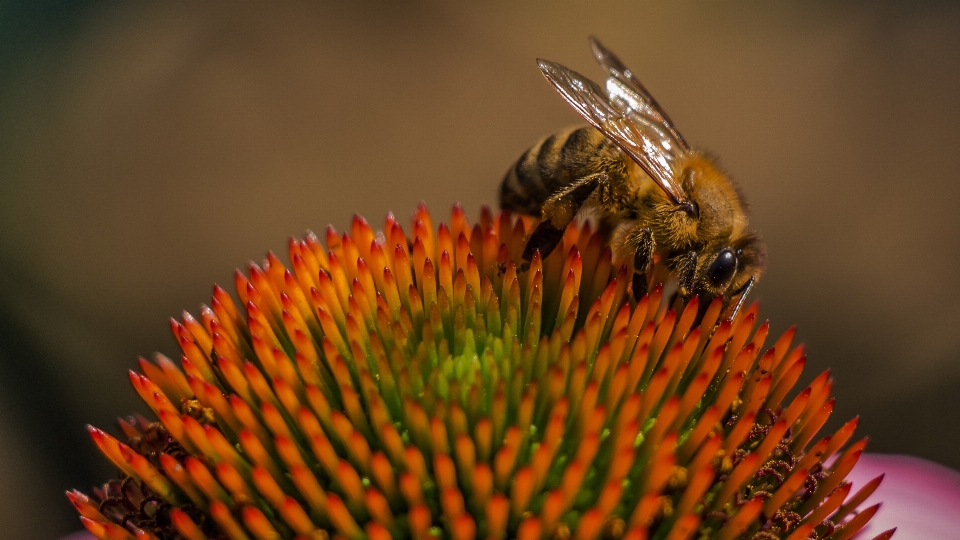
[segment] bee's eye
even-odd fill
[[[718,287],[729,281],[735,273],[737,266],[737,258],[733,251],[727,247],[720,251],[720,252],[707,271],[707,277],[709,281],[714,287]]]

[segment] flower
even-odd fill
[[[832,382],[827,372],[787,400],[805,365],[803,346],[792,347],[792,328],[761,355],[770,325],[757,323],[756,303],[731,320],[721,320],[721,299],[701,308],[698,300],[666,302],[661,286],[634,302],[628,273],[589,225],[570,225],[557,249],[543,261],[537,254],[526,273],[516,270],[529,220],[485,211],[473,226],[456,206],[449,223],[434,228],[430,214],[421,205],[409,236],[391,215],[380,234],[359,217],[343,236],[328,228],[325,248],[314,234],[289,242],[289,269],[275,255],[235,277],[238,302],[217,286],[210,306],[170,324],[183,352],[179,364],[159,354],[154,362],[140,359],[142,374],[130,372],[132,384],[159,420],[136,417],[119,421],[125,443],[91,426],[91,437],[122,474],[90,495],[68,492],[86,528],[98,538],[365,538],[496,538],[763,539],[850,538],[870,520],[878,506],[859,509],[878,481],[853,492],[845,477],[861,456],[866,440],[851,443],[856,418],[828,437],[815,437],[833,410]]]
[[[897,540],[925,540],[955,538],[960,527],[960,472],[935,463],[911,456],[897,455],[865,454],[847,477],[853,486],[866,485],[879,475],[883,475],[883,482],[867,501],[883,501],[882,506],[864,532],[874,534],[886,528],[897,527]]]

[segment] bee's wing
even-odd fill
[[[639,80],[635,78],[630,70],[617,56],[591,35],[589,39],[594,57],[603,68],[608,72],[609,76],[606,82],[607,92],[611,97],[617,97],[627,102],[631,108],[660,121],[666,129],[670,131],[674,138],[684,149],[688,150],[689,146],[674,125],[672,121],[654,98]]]
[[[653,116],[634,108],[617,96],[608,94],[593,81],[559,64],[538,59],[538,65],[545,76],[556,88],[566,101],[570,104],[591,124],[612,140],[635,161],[670,197],[677,205],[687,201],[682,189],[674,180],[674,165],[685,150],[658,116]]]

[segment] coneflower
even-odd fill
[[[475,225],[455,206],[449,223],[435,228],[429,213],[421,206],[408,233],[389,215],[382,233],[355,217],[348,235],[328,229],[324,245],[315,235],[289,241],[289,266],[273,255],[236,276],[236,299],[216,286],[211,304],[170,324],[183,352],[178,363],[158,354],[154,362],[143,359],[130,380],[157,419],[122,418],[120,439],[90,426],[93,439],[121,476],[88,494],[68,492],[86,528],[100,539],[144,539],[405,538],[632,539],[848,539],[860,531],[878,507],[858,508],[879,484],[879,478],[853,493],[844,479],[862,453],[866,440],[852,442],[856,418],[828,437],[816,436],[833,411],[832,380],[825,372],[800,392],[791,392],[805,365],[804,346],[792,346],[792,328],[766,349],[769,325],[758,321],[755,303],[731,321],[721,320],[719,298],[702,310],[697,299],[669,304],[658,287],[635,303],[629,288],[629,268],[619,265],[589,224],[570,226],[555,253],[519,274],[516,265],[530,221],[484,210]]]

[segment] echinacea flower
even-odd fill
[[[217,286],[210,306],[171,324],[182,349],[180,365],[160,354],[129,377],[158,420],[136,417],[120,421],[123,442],[92,426],[89,431],[102,452],[120,469],[120,476],[88,495],[68,492],[86,528],[98,538],[270,539],[275,538],[484,538],[765,539],[851,538],[871,519],[878,506],[860,508],[879,481],[852,490],[845,478],[863,452],[865,441],[852,442],[856,419],[826,438],[816,435],[833,411],[832,382],[827,372],[798,392],[792,391],[805,365],[803,346],[792,346],[792,329],[764,351],[769,325],[758,324],[756,304],[723,321],[719,298],[701,311],[697,301],[667,303],[660,287],[634,302],[627,266],[621,266],[589,224],[569,226],[559,247],[545,260],[535,257],[528,271],[519,274],[516,265],[530,221],[485,210],[472,226],[457,206],[448,224],[434,228],[430,214],[421,206],[408,235],[391,215],[380,233],[357,217],[346,235],[328,229],[325,246],[313,235],[289,242],[289,269],[274,255],[235,278],[238,302]]]
[[[960,473],[942,465],[911,456],[899,455],[865,454],[847,477],[854,487],[867,484],[879,475],[883,475],[883,482],[867,502],[882,502],[882,506],[863,533],[876,532],[892,526],[897,527],[897,540],[936,540],[957,538],[960,534]]]

